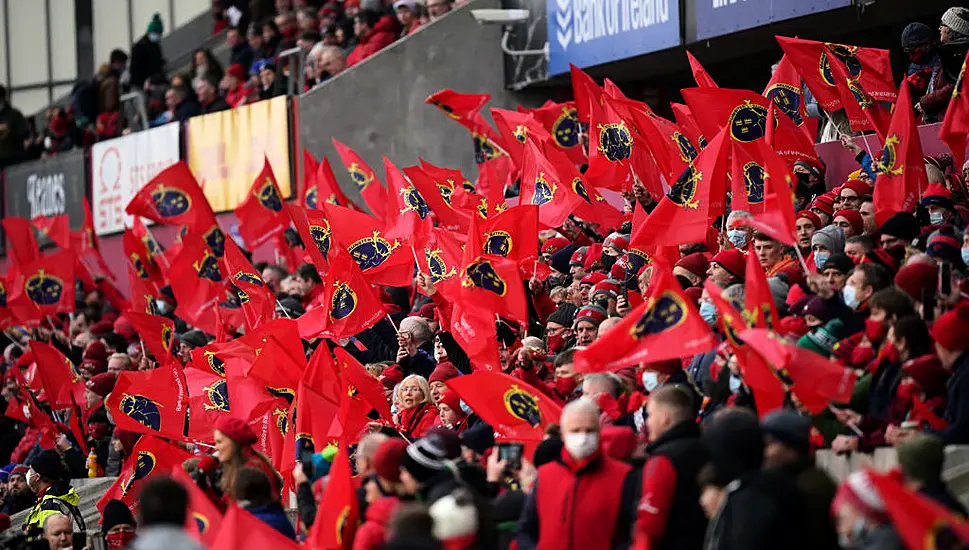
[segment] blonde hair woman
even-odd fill
[[[397,423],[398,430],[403,436],[412,441],[423,436],[427,430],[439,423],[439,413],[436,407],[431,402],[429,384],[424,377],[413,374],[408,376],[397,386],[395,395],[399,409]]]

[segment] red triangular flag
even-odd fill
[[[702,88],[717,88],[717,85],[709,74],[698,60],[688,51],[686,52],[693,76],[698,86]]]
[[[539,220],[542,225],[549,228],[556,228],[562,225],[575,210],[583,203],[583,199],[573,190],[571,181],[565,180],[544,155],[536,144],[529,141],[524,145],[524,158],[522,166],[521,188],[520,195],[522,204],[529,204],[537,206],[539,211]]]
[[[375,294],[372,287],[348,254],[341,249],[331,249],[329,257],[331,267],[323,282],[324,288],[322,307],[314,308],[298,319],[299,333],[303,338],[309,339],[321,336],[332,338],[348,338],[374,325],[386,315],[381,302]]]
[[[869,471],[867,472],[891,519],[892,524],[909,549],[919,549],[963,548],[969,546],[969,523],[965,519],[931,499],[906,489],[900,481],[900,474],[892,473],[883,474]]]
[[[949,146],[954,158],[954,166],[960,167],[964,164],[966,157],[967,134],[969,134],[969,102],[966,98],[965,79],[959,78],[955,85],[939,133],[939,139],[943,141]],[[963,66],[968,62],[964,61]],[[966,58],[969,59],[969,53]]]
[[[386,219],[387,191],[377,177],[373,169],[352,149],[333,138],[333,143],[353,183],[368,207],[375,217],[383,223]]]
[[[561,407],[542,392],[519,379],[500,372],[478,371],[469,375],[459,376],[446,382],[447,386],[452,390],[487,423],[496,429],[515,428],[524,428],[543,433],[546,424],[560,422]]]
[[[332,550],[349,550],[353,545],[353,539],[359,519],[358,501],[356,489],[352,476],[346,445],[341,445],[334,458],[322,499],[328,505],[320,508],[309,534],[307,541],[312,548]]]
[[[207,230],[215,216],[201,188],[185,161],[179,161],[159,173],[134,196],[125,209],[128,214],[147,218],[159,223],[188,226],[190,230]]]
[[[909,85],[903,81],[897,103],[878,162],[872,164],[877,173],[874,194],[874,213],[876,223],[880,225],[896,213],[912,211],[928,184],[918,127],[911,104]]]
[[[40,258],[40,253],[32,225],[28,219],[19,217],[5,217],[1,222],[8,241],[11,254],[11,257],[17,265],[26,265]]]
[[[237,550],[241,548],[271,548],[281,550],[300,550],[304,548],[286,537],[269,525],[233,503],[223,517],[220,528],[209,548],[213,550]]]
[[[31,222],[41,235],[45,236],[57,245],[57,246],[63,250],[71,249],[71,240],[69,222],[69,218],[67,214],[56,215],[48,218],[43,216],[32,218]]]

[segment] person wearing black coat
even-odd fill
[[[166,61],[161,50],[160,41],[164,28],[160,14],[156,13],[148,24],[146,32],[132,47],[129,67],[130,81],[131,88],[137,90],[143,89],[144,82],[153,76],[164,72]]]

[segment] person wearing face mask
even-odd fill
[[[25,519],[24,530],[29,540],[43,536],[45,520],[50,516],[62,514],[72,519],[73,533],[83,533],[87,529],[78,507],[81,499],[64,476],[65,470],[60,454],[53,450],[43,450],[30,461],[26,476],[27,484],[38,500]]]
[[[112,499],[105,504],[102,514],[101,534],[106,548],[110,550],[125,548],[135,540],[137,525],[135,519],[127,505],[123,501]]]
[[[164,26],[159,13],[155,13],[148,24],[144,35],[132,46],[129,67],[131,89],[140,90],[144,87],[144,82],[153,76],[164,72],[166,62],[160,44],[161,35],[164,31]]]
[[[938,263],[946,262],[951,265],[953,271],[965,273],[966,265],[963,260],[961,247],[964,240],[964,236],[962,232],[950,225],[947,224],[940,227],[935,231],[931,233],[927,241],[926,254]]]
[[[925,209],[928,215],[929,228],[935,229],[946,223],[951,223],[955,209],[951,191],[941,184],[933,183],[926,188],[920,202],[920,206]]]
[[[794,163],[792,170],[799,183],[805,184],[808,189],[809,195],[816,197],[826,192],[824,181],[824,165],[818,166],[812,163],[801,160]]]
[[[882,499],[872,482],[868,471],[852,472],[839,487],[833,502],[831,510],[835,519],[839,543],[842,549],[875,550],[904,550],[906,546],[893,526]]]
[[[721,244],[721,249],[730,248],[730,247],[741,250],[747,250],[753,234],[753,230],[748,223],[752,216],[747,211],[736,210],[731,212],[728,216],[726,224],[727,229],[726,236],[730,246],[724,246],[725,242]]]
[[[641,496],[634,535],[634,547],[642,547],[646,541],[650,549],[669,549],[700,550],[708,523],[700,504],[700,491],[696,480],[700,470],[710,458],[700,439],[700,431],[696,421],[692,396],[678,386],[668,386],[651,393],[647,406],[647,426],[650,442],[646,450],[649,458],[643,468]]]
[[[833,225],[823,227],[814,233],[811,240],[813,257],[815,266],[818,272],[822,271],[827,260],[834,254],[843,253],[845,240],[844,234],[841,228]]]
[[[599,408],[588,400],[576,400],[563,407],[560,423],[564,448],[558,460],[541,466],[531,492],[528,496],[518,526],[517,542],[519,550],[549,550],[565,548],[578,548],[589,550],[628,548],[636,513],[636,499],[639,476],[630,466],[603,454],[600,445]]]

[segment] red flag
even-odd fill
[[[818,102],[819,106],[830,113],[843,107],[845,81],[837,79],[834,69],[841,68],[848,77],[855,81],[875,100],[895,102],[897,95],[897,89],[894,82],[888,50],[860,47],[777,36],[776,39]]]
[[[8,292],[8,277],[0,275],[0,329],[5,329],[7,324],[12,321],[10,310],[7,308]],[[14,273],[12,269],[10,273]]]
[[[633,118],[637,129],[645,140],[659,168],[669,181],[674,181],[696,159],[699,150],[692,141],[678,125],[661,117],[640,115]]]
[[[212,210],[201,188],[185,161],[179,161],[159,173],[136,194],[126,207],[126,213],[147,218],[159,223],[174,225],[186,225],[192,230],[207,229],[214,217]]]
[[[133,230],[126,229],[123,233],[122,240],[125,257],[131,274],[135,277],[147,288],[156,294],[158,289],[166,284],[165,279],[156,263],[151,260],[147,249],[143,242],[139,241]],[[159,259],[164,257],[160,254]]]
[[[183,238],[183,247],[178,256],[174,259],[168,272],[168,278],[180,310],[184,313],[184,318],[194,324],[215,306],[224,300],[224,289],[223,276],[218,260],[202,239],[194,235],[188,235]]]
[[[542,392],[519,379],[500,372],[478,371],[469,375],[459,376],[446,382],[447,386],[452,390],[487,423],[496,429],[519,428],[527,428],[543,434],[545,426],[550,423],[559,423],[562,408]]]
[[[549,133],[551,137],[551,141],[558,150],[564,153],[573,164],[586,164],[588,159],[581,145],[579,137],[581,130],[575,102],[560,103],[548,102],[543,108],[531,110],[532,115],[538,120]]]
[[[690,356],[708,351],[716,346],[716,339],[691,302],[685,298],[677,281],[665,266],[653,263],[653,272],[643,304],[628,314],[623,320],[588,347],[575,354],[575,368],[577,372],[595,372],[612,371],[644,361],[654,362],[660,360]]]
[[[479,225],[480,231],[472,235],[471,243],[476,239],[480,239],[481,245],[481,253],[507,258],[519,263],[534,261],[538,256],[538,241],[536,237],[538,233],[538,207],[533,205],[519,205],[502,212]]]
[[[290,425],[286,432],[280,460],[280,472],[284,479],[291,478],[296,459],[306,452],[312,453],[322,449],[329,438],[330,429],[339,412],[339,389],[335,400],[330,400],[308,387],[306,383],[299,383],[296,399],[290,409]]]
[[[708,143],[705,137],[702,133],[689,107],[684,104],[670,103],[670,107],[673,112],[676,123],[682,128],[684,132],[692,143],[697,145],[700,150],[704,149]]]
[[[425,201],[429,210],[445,229],[466,231],[469,223],[470,213],[455,207],[452,203],[453,194],[461,182],[452,175],[451,171],[427,165],[404,168],[404,172],[420,195]]]
[[[796,221],[793,202],[793,177],[787,164],[772,150],[767,141],[758,140],[748,144],[737,144],[736,148],[756,151],[755,156],[761,160],[764,170],[764,204],[763,213],[755,215],[750,225],[783,243],[792,246],[796,244],[795,229]],[[769,112],[768,123],[773,121],[776,108],[772,106]]]
[[[427,232],[430,226],[430,209],[429,205],[415,185],[408,181],[397,167],[387,158],[383,156],[388,192],[393,199],[388,208],[386,226],[388,235],[393,237],[407,240],[412,242]]]
[[[590,125],[589,160],[589,168],[585,174],[587,178],[601,187],[619,191],[628,189],[631,182],[630,173],[633,160],[633,149],[640,143],[633,143],[640,138],[632,129],[632,124],[621,116],[611,100],[603,96],[601,106],[593,104],[592,121]]]
[[[816,414],[825,409],[832,403],[846,403],[850,400],[857,376],[854,370],[841,366],[809,350],[786,343],[777,334],[765,329],[754,328],[747,330],[740,334],[741,339],[773,368],[781,382],[794,392],[805,408]]]
[[[334,230],[333,235],[337,242],[345,248],[370,282],[381,285],[392,286],[410,286],[413,281],[414,260],[412,255],[400,241],[387,233],[382,222],[370,216],[334,205],[324,205],[324,212]]]
[[[352,389],[364,400],[379,413],[382,418],[389,422],[393,420],[392,414],[383,389],[382,383],[368,373],[358,361],[342,348],[335,348],[334,353],[336,360],[336,368],[345,384]]]
[[[502,109],[492,108],[490,111],[511,159],[519,169],[524,169],[525,156],[525,147],[530,143],[541,149],[546,141],[551,141],[551,137],[546,129],[530,114]]]
[[[149,435],[141,437],[134,446],[130,455],[125,461],[119,476],[97,503],[98,510],[102,513],[107,502],[115,498],[124,502],[137,518],[138,512],[138,499],[142,488],[147,480],[157,476],[166,477],[176,468],[181,469],[184,461],[192,458],[191,453],[161,439]]]
[[[605,228],[618,228],[624,220],[623,215],[610,204],[606,200],[595,187],[588,183],[585,178],[566,156],[556,147],[546,142],[544,153],[561,178],[582,201],[575,209],[575,215],[582,220],[597,224]]]
[[[720,131],[708,147],[701,151],[694,164],[690,165],[672,185],[669,192],[655,208],[642,228],[638,229],[635,240],[657,247],[704,242],[710,225],[711,216],[717,211],[716,205],[718,201],[722,211],[726,186],[727,164],[732,144],[724,131]]]
[[[911,104],[910,92],[907,83],[903,82],[893,117],[887,133],[880,159],[872,164],[877,173],[874,196],[875,222],[880,225],[897,212],[911,212],[917,203],[928,183],[918,131],[918,127]]]
[[[540,224],[549,228],[556,228],[562,225],[568,218],[583,202],[583,198],[573,190],[571,182],[563,178],[552,164],[544,155],[535,143],[528,141],[524,147],[524,160],[522,166],[521,188],[520,195],[523,204],[530,204],[538,207]],[[583,185],[580,180],[578,185]]]
[[[717,88],[717,85],[709,74],[698,60],[688,51],[686,52],[693,76],[698,86],[702,88]]]
[[[342,397],[341,386],[341,380],[334,363],[332,353],[324,341],[323,345],[318,345],[310,359],[302,378],[301,383],[327,400],[338,403]]]
[[[69,218],[67,214],[55,215],[57,216],[47,217],[43,216],[32,218],[31,222],[41,235],[46,237],[56,244],[60,249],[65,250],[71,248],[71,240],[69,222]]]
[[[240,548],[272,548],[282,550],[299,550],[304,548],[286,537],[266,523],[258,519],[235,504],[231,504],[222,519],[220,528],[209,548],[213,550],[236,550]]]
[[[839,63],[832,63],[830,68],[836,82],[846,84],[837,88],[842,97],[841,102],[847,116],[851,130],[860,131],[874,130],[883,142],[886,136],[885,132],[890,122],[890,115],[869,93],[862,82],[850,76],[849,69]]]
[[[347,198],[340,187],[334,174],[328,159],[325,156],[315,172],[315,178],[312,182],[313,186],[307,189],[304,195],[304,205],[306,208],[317,209],[322,202],[356,209],[358,207]]]
[[[275,235],[284,231],[289,225],[290,221],[284,208],[284,203],[268,158],[264,158],[264,165],[262,171],[255,179],[245,200],[234,210],[239,222],[239,231],[249,249],[254,250],[266,242]]]
[[[526,298],[517,263],[508,258],[487,253],[489,240],[485,240],[485,253],[476,252],[477,239],[473,236],[466,246],[458,275],[461,284],[456,302],[462,303],[469,308],[481,308],[497,315],[506,316],[524,322],[528,322]],[[476,221],[472,219],[471,230],[473,235],[478,235]],[[512,250],[510,246],[505,250]]]
[[[377,177],[373,169],[352,149],[333,138],[333,143],[354,184],[368,207],[375,217],[383,223],[386,219],[387,192]]]
[[[916,420],[925,425],[932,431],[940,431],[946,429],[950,423],[936,415],[918,396],[913,396],[911,403],[912,409],[912,413],[909,420]]]
[[[307,209],[291,203],[287,207],[295,228],[303,243],[307,254],[319,273],[324,274],[328,271],[327,257],[332,243],[332,235],[331,226],[325,214],[322,210]]]
[[[188,396],[184,374],[179,366],[170,362],[167,366],[147,371],[125,371],[120,374],[114,389],[105,402],[105,406],[118,428],[127,431],[157,435],[178,440],[184,439],[185,418]]]
[[[135,274],[129,265],[128,271],[129,275],[129,288],[131,298],[128,309],[138,313],[142,313],[150,315],[157,315],[159,312],[155,301],[158,297],[158,293],[148,288]]]
[[[227,272],[227,277],[235,291],[244,314],[248,330],[253,330],[262,323],[273,320],[275,312],[276,297],[249,262],[232,239],[226,242],[224,258]]]
[[[773,102],[779,109],[787,115],[796,126],[802,130],[807,138],[813,143],[817,130],[817,119],[810,119],[807,114],[806,103],[801,85],[802,80],[789,57],[783,55],[762,95]]]
[[[455,234],[439,228],[432,228],[424,240],[414,244],[414,250],[417,257],[419,270],[429,276],[436,290],[440,292],[449,300],[455,299],[460,282],[457,274],[460,267],[463,255],[459,238]]]
[[[52,346],[42,342],[30,340],[30,348],[34,355],[36,366],[36,374],[39,376],[51,408],[55,410],[74,407],[75,402],[83,402],[84,382],[78,369],[62,353]]]
[[[26,265],[40,258],[40,253],[32,224],[26,218],[16,217],[7,217],[2,220],[2,225],[8,240],[12,258],[17,265]]]
[[[158,362],[163,363],[174,354],[174,322],[166,317],[135,312],[129,312],[125,315],[131,322],[142,341]]]
[[[307,541],[312,548],[348,550],[353,546],[353,539],[359,519],[358,501],[355,484],[353,480],[346,445],[341,445],[334,459],[323,497],[326,507],[322,507],[317,515],[309,534]]]
[[[954,165],[960,167],[964,164],[966,156],[966,137],[969,132],[969,101],[965,100],[964,79],[959,78],[956,83],[940,129],[939,139],[945,142],[953,153]],[[960,77],[963,76],[964,71],[960,71]],[[965,60],[962,67],[966,66]],[[969,59],[969,53],[966,58]]]
[[[752,252],[747,254],[747,262],[744,282],[745,288],[745,305],[744,310],[748,327],[773,329],[775,324],[780,318],[778,314],[764,268],[761,266],[756,254]]]
[[[187,436],[189,440],[211,444],[213,440],[213,427],[220,417],[229,415],[232,411],[229,391],[226,379],[218,375],[199,368],[187,368],[184,372],[189,399],[189,422]]]
[[[579,68],[574,65],[570,64],[570,74],[577,115],[578,120],[591,125],[594,107],[599,104],[599,99],[602,94],[602,90],[589,75]],[[590,146],[590,155],[592,150]]]
[[[463,123],[467,121],[473,120],[483,107],[491,98],[490,94],[469,94],[457,92],[449,89],[443,89],[429,96],[425,99],[425,103],[435,106],[450,118]]]
[[[97,266],[102,276],[114,280],[114,275],[101,254],[99,241],[97,237],[93,222],[93,217],[88,200],[85,196],[82,200],[82,205],[84,212],[84,217],[81,230],[71,233],[72,244],[78,255],[83,259],[90,255],[94,255]]]
[[[932,499],[910,490],[903,486],[901,472],[878,473],[869,469],[868,475],[876,491],[882,500],[894,527],[909,549],[924,549],[961,548],[969,546],[969,521]]]
[[[319,166],[319,162],[311,152],[307,148],[303,148],[303,180],[302,195],[297,202],[301,206],[308,208],[316,208],[318,202],[319,190],[316,182]]]
[[[324,280],[323,306],[311,310],[298,319],[299,333],[301,337],[308,339],[320,336],[336,339],[350,337],[374,325],[386,315],[381,302],[374,292],[372,287],[348,254],[341,249],[335,248],[329,252],[330,269]]]
[[[11,311],[21,320],[37,320],[53,314],[73,312],[75,307],[75,257],[72,250],[65,250],[52,255],[41,257],[27,264],[20,264],[10,283],[10,289],[7,304]]]
[[[223,515],[210,498],[198,486],[183,467],[174,467],[171,472],[172,478],[182,484],[189,496],[188,508],[186,516],[185,529],[197,540],[208,547],[213,543],[220,529]]]

